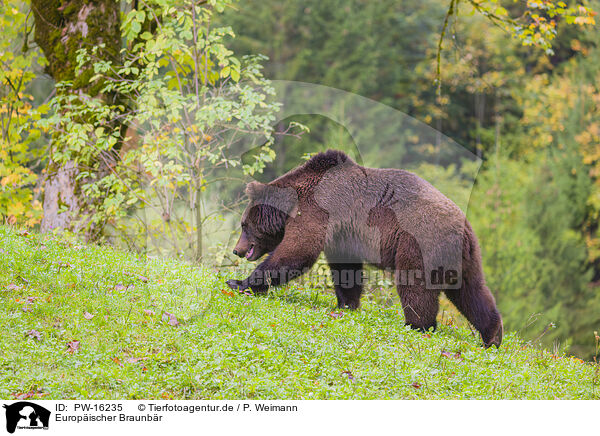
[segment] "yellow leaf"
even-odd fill
[[[508,14],[507,10],[503,7],[500,6],[496,8],[495,13],[498,16],[507,16]]]
[[[12,173],[5,177],[0,181],[0,184],[4,187],[9,184],[16,185],[17,185],[20,180],[20,175],[16,173]]]
[[[7,209],[8,215],[20,216],[21,215],[25,212],[25,207],[22,202],[17,202],[9,205]]]
[[[594,25],[595,23],[595,19],[592,17],[584,17],[580,16],[575,18],[574,23],[580,25],[584,25],[589,24]]]

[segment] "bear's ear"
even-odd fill
[[[256,181],[255,181],[248,183],[245,190],[246,195],[251,199],[255,199],[260,198],[265,191],[267,187],[267,185],[261,183]]]
[[[271,206],[282,211],[291,216],[295,216],[298,209],[298,195],[295,189],[290,187],[283,187],[264,184],[254,181],[247,184],[245,192],[251,201],[252,205],[262,204]]]

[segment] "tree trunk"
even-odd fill
[[[76,74],[76,52],[81,48],[91,48],[102,43],[106,45],[97,53],[104,59],[114,61],[118,60],[121,46],[120,25],[120,2],[116,0],[31,0],[31,7],[35,21],[35,40],[42,50],[48,62],[46,72],[57,82],[70,81],[74,84],[70,92],[82,92],[97,98],[101,85],[90,86],[89,80],[92,75],[91,70]],[[54,135],[44,186],[44,217],[42,221],[42,231],[58,228],[77,230],[81,228],[81,214],[90,206],[87,199],[83,197],[77,177],[80,171],[75,162],[60,164],[52,160],[52,152],[62,145]]]

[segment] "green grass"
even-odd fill
[[[401,308],[397,304],[389,307],[366,301],[360,311],[337,311],[333,295],[292,285],[278,290],[264,298],[226,292],[223,283],[233,272],[212,270],[169,259],[137,259],[134,254],[45,235],[25,234],[0,226],[0,397],[6,399],[29,397],[51,399],[139,399],[162,398],[193,399],[349,399],[402,398],[407,399],[600,398],[598,367],[573,358],[558,356],[526,346],[516,334],[508,333],[501,349],[484,349],[469,328],[442,324],[435,333],[426,335],[404,328]],[[176,316],[179,326],[170,325],[164,311]],[[79,341],[78,349],[68,352],[70,341]]]

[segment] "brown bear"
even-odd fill
[[[358,165],[342,152],[331,150],[314,156],[304,164],[267,184],[250,182],[245,190],[251,202],[242,216],[240,238],[233,252],[253,262],[268,253],[268,257],[244,280],[230,280],[226,283],[233,289],[243,290],[249,288],[256,293],[265,292],[269,286],[281,285],[307,272],[316,261],[321,252],[325,253],[331,271],[339,308],[358,309],[363,286],[363,265],[368,264],[393,272],[407,324],[421,330],[435,329],[439,303],[439,294],[443,291],[449,299],[480,333],[485,346],[500,345],[503,333],[502,320],[493,296],[485,284],[480,251],[476,236],[461,209],[425,180],[408,171],[393,169],[374,169]]]

